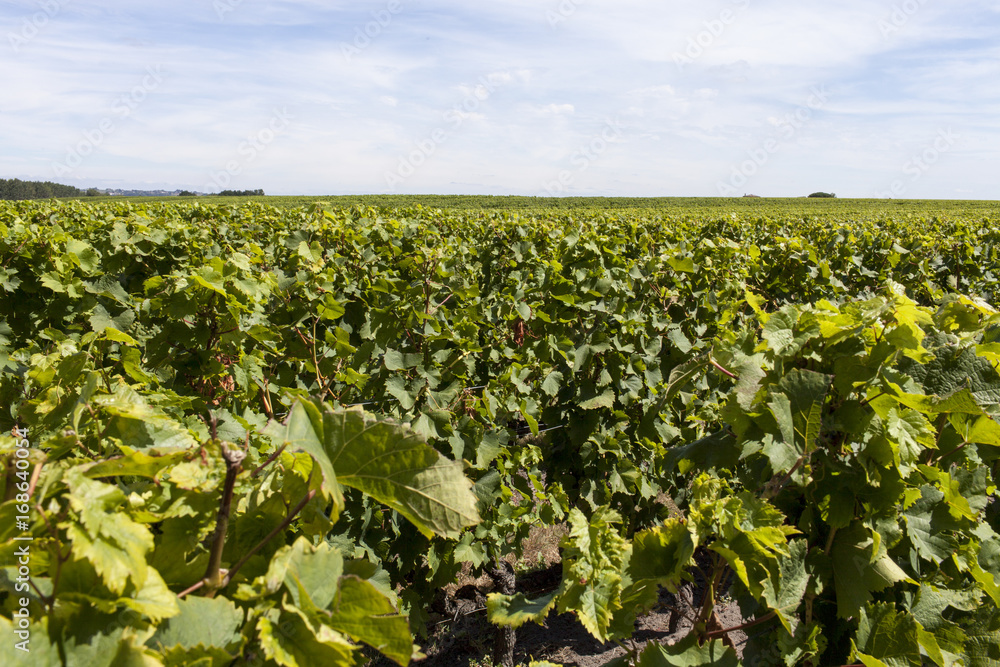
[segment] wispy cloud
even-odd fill
[[[1000,90],[990,84],[1000,76],[1000,11],[989,1],[851,0],[822,6],[785,0],[709,0],[703,3],[653,3],[636,0],[513,0],[502,3],[460,3],[455,0],[367,0],[362,2],[195,0],[155,3],[14,0],[0,5],[0,176],[52,180],[75,151],[88,153],[58,180],[84,186],[127,185],[203,189],[225,172],[233,188],[263,188],[270,193],[427,192],[542,193],[563,171],[571,174],[561,194],[718,195],[718,184],[742,173],[748,193],[788,196],[829,189],[844,197],[883,194],[937,134],[951,130],[958,138],[918,179],[906,182],[906,197],[994,198],[991,166],[1000,156]],[[803,109],[816,86],[828,91],[828,100],[789,134],[788,118]],[[619,130],[598,155],[579,157],[612,120]],[[288,122],[264,145],[277,110],[287,112]],[[162,78],[154,87],[143,84],[151,68]],[[407,176],[387,184],[403,163]],[[768,159],[748,167],[762,149]]]

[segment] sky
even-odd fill
[[[54,181],[87,188],[222,190],[259,188],[276,196],[398,193],[587,196],[801,196],[821,190],[842,197],[1000,199],[1000,4],[995,0],[515,0],[491,2],[440,0],[313,1],[195,0],[152,1],[12,0],[0,3],[0,178]]]

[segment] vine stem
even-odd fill
[[[709,355],[709,363],[717,369],[729,377],[733,379],[738,379],[738,376],[732,372],[722,366],[713,358]]]
[[[876,400],[881,397],[886,395],[886,392],[883,391],[874,396],[870,398],[866,399],[860,403],[860,407],[866,407],[872,402]]]
[[[826,546],[824,551],[824,555],[829,556],[833,546],[835,536],[838,532],[838,528],[833,527],[830,532],[828,538]]]
[[[28,243],[31,239],[27,239],[23,242],[14,250],[3,264],[2,267],[6,268],[10,263],[17,255]]]
[[[712,578],[705,577],[707,587],[702,602],[701,608],[696,620],[696,628],[699,628],[702,637],[707,637],[707,627],[715,616],[715,612],[716,594],[719,589],[723,576],[727,568],[715,554],[712,554]]]
[[[436,313],[438,309],[442,307],[454,296],[454,292],[453,292],[436,306],[433,309],[429,314],[432,315]]]
[[[769,500],[778,495],[791,479],[794,474],[805,462],[809,457],[811,453],[806,453],[801,457],[787,474],[782,477],[780,483],[776,484],[773,488],[768,489],[769,485],[765,485],[765,491],[761,498]]]
[[[226,587],[240,568],[253,556],[274,537],[290,525],[296,516],[315,496],[317,491],[314,489],[309,491],[300,503],[289,513],[284,521],[248,552],[234,565],[229,569],[224,578],[220,589]]]
[[[214,537],[210,553],[209,563],[203,581],[210,590],[208,596],[213,597],[216,590],[224,587],[226,579],[221,570],[222,557],[228,525],[232,498],[236,480],[246,453],[237,449],[232,449],[222,444],[222,454],[226,464],[226,474],[223,492],[217,519]]]
[[[950,451],[936,458],[936,463],[938,464],[945,459],[967,447],[971,443],[967,442],[962,442],[964,443]]]
[[[33,497],[41,473],[42,467],[46,464],[46,459],[35,465],[35,467],[32,472],[27,493],[29,498]]]
[[[67,561],[71,554],[71,549],[64,558],[60,549],[60,541],[59,534],[50,522],[43,508],[40,503],[35,502],[34,507],[45,524],[49,532],[53,538],[54,547],[56,552],[56,571],[52,578],[52,590],[53,592],[51,596],[43,596],[36,586],[35,589],[46,603],[48,607],[48,613],[51,619],[54,610],[55,598],[59,585],[63,563]]]
[[[187,595],[196,591],[203,587],[205,584],[205,580],[200,580],[200,581],[178,594],[178,599],[183,599]]]
[[[266,461],[259,466],[251,473],[251,477],[256,478],[260,472],[278,458],[282,452],[287,448],[287,442],[278,449],[273,453],[270,456]]]
[[[706,632],[704,636],[709,639],[724,636],[731,632],[747,629],[765,622],[776,616],[776,612],[774,610],[763,616],[738,626]]]
[[[273,419],[273,411],[269,395],[269,375],[264,377],[262,389],[261,397],[265,411],[265,413],[269,419]]]

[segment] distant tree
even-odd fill
[[[56,197],[78,197],[84,195],[83,191],[75,187],[46,181],[47,182],[22,181],[18,179],[0,179],[0,199],[11,200],[42,199]]]
[[[177,196],[184,197],[191,197],[196,196],[194,192],[189,191],[185,190],[183,190],[179,192]]]
[[[86,196],[89,197],[94,197],[101,196],[102,193],[97,189],[95,188],[89,188],[86,192]]]
[[[809,195],[808,197],[813,198],[836,198],[835,193],[816,192]]]
[[[265,196],[265,193],[263,189],[257,189],[255,190],[224,190],[216,194],[216,196],[244,197],[253,196]]]

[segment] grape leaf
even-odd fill
[[[335,513],[342,503],[340,485],[356,488],[399,512],[413,523],[426,537],[436,534],[456,538],[463,529],[480,521],[471,482],[464,476],[461,464],[445,459],[406,426],[389,420],[375,419],[359,408],[334,411],[318,403],[299,401],[293,407],[284,426],[271,426],[268,431],[276,440],[307,452],[317,460],[323,473],[323,489],[335,501]]]

